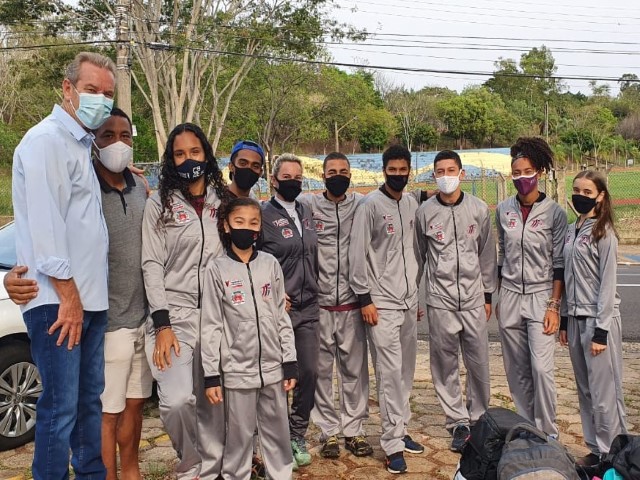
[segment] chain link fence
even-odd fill
[[[609,188],[613,201],[617,227],[624,242],[640,243],[640,167],[627,168],[616,167],[611,169],[602,168],[602,173],[606,175]],[[510,177],[499,174],[480,172],[461,181],[462,190],[483,199],[493,210],[499,202],[516,193]],[[560,204],[567,212],[569,222],[573,222],[576,216],[569,201],[572,190],[572,181],[578,171],[559,169],[546,176],[540,184],[540,190],[545,192]],[[13,210],[11,200],[11,171],[7,168],[0,171],[0,225],[9,222],[13,217]],[[158,187],[159,163],[135,164],[144,170],[152,190]],[[437,190],[435,180],[410,184],[408,189]],[[262,199],[268,198],[271,194],[265,180],[261,179],[256,189],[256,195]],[[320,191],[321,183],[316,179],[308,179],[303,186],[304,190],[310,192]],[[362,193],[366,193],[380,186],[370,184],[368,185],[354,185],[354,189]]]

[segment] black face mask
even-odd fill
[[[396,192],[402,192],[406,186],[408,182],[409,176],[407,175],[386,175],[386,185],[390,188]]]
[[[180,165],[176,166],[176,170],[179,176],[190,183],[194,182],[205,174],[206,161],[201,161],[190,159],[188,159]]]
[[[591,198],[586,196],[577,194],[572,194],[572,203],[577,212],[581,214],[587,214],[595,207],[597,203],[595,198]]]
[[[241,250],[245,250],[251,247],[257,240],[259,235],[258,231],[247,229],[234,229],[230,227],[230,235],[231,241],[237,248]]]
[[[293,202],[298,196],[302,190],[302,181],[293,179],[286,180],[278,180],[278,185],[280,185],[274,189],[288,202]]]
[[[229,176],[232,181],[235,179],[235,182],[240,190],[246,191],[251,189],[257,182],[259,180],[260,176],[251,169],[249,168],[241,168],[234,165],[234,172],[229,172]]]
[[[350,186],[350,178],[346,176],[342,175],[335,175],[331,177],[325,179],[325,185],[327,189],[333,196],[338,197],[342,197]]]

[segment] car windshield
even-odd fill
[[[13,223],[0,227],[0,269],[10,269],[17,263],[15,244],[15,227]]]

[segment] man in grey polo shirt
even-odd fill
[[[108,298],[109,304],[107,329],[104,339],[105,373],[105,387],[102,397],[102,458],[107,470],[107,479],[117,479],[116,442],[120,452],[121,477],[127,479],[140,479],[138,449],[141,433],[144,400],[151,395],[152,378],[144,351],[144,322],[148,313],[141,267],[141,233],[142,217],[147,197],[146,186],[142,180],[132,175],[127,166],[132,160],[132,130],[130,120],[123,111],[114,107],[109,118],[95,133],[93,162],[102,194],[102,208],[108,230],[109,242],[108,264],[109,272]],[[17,277],[26,272],[26,267],[16,267],[5,278],[5,288],[14,302],[24,304],[37,296],[37,287],[34,281]]]

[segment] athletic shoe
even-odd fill
[[[351,452],[354,456],[359,457],[369,456],[374,452],[371,446],[364,436],[360,435],[353,437],[345,437],[345,448]]]
[[[406,463],[404,459],[404,456],[402,451],[386,456],[385,464],[388,472],[394,474],[398,474],[405,473],[407,469]]]
[[[596,454],[592,453],[590,453],[587,455],[579,458],[575,460],[576,465],[584,467],[591,467],[599,464],[600,462],[600,456]]]
[[[470,437],[470,431],[469,426],[465,425],[458,425],[454,427],[452,434],[453,438],[451,444],[450,450],[461,454],[464,448]]]
[[[327,458],[338,458],[340,454],[338,439],[335,435],[326,439],[326,440],[323,444],[321,449],[321,453],[322,457]]]
[[[305,466],[311,464],[311,456],[307,449],[306,444],[304,439],[300,439],[298,440],[292,439],[291,444],[293,456],[298,466]]]
[[[295,471],[293,472],[298,471],[299,467],[296,461],[295,457],[293,457],[293,465],[292,470]]]
[[[251,477],[249,478],[252,480],[266,480],[266,471],[265,466],[261,459],[255,454],[252,459]]]
[[[420,454],[424,452],[424,447],[420,444],[412,439],[408,434],[403,437],[404,447],[404,451],[408,453],[415,454]]]

